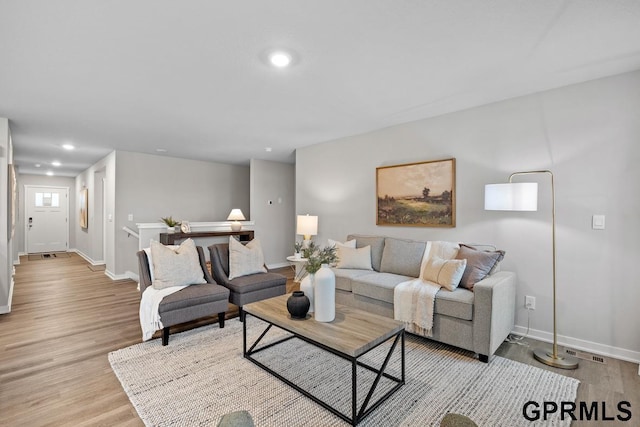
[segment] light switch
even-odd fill
[[[128,214],[128,221],[133,221],[133,214]]]
[[[597,230],[604,230],[605,228],[605,215],[593,215],[592,220],[592,229]]]

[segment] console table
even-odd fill
[[[246,242],[252,240],[254,237],[254,230],[242,230],[240,231],[202,231],[185,233],[181,232],[171,233],[160,233],[159,236],[160,242],[164,245],[174,245],[175,242],[189,238],[209,237],[232,236],[238,236],[240,241]]]

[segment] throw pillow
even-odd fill
[[[345,242],[340,242],[332,239],[328,239],[328,246],[331,247],[337,247],[335,248],[341,247],[356,248],[356,241],[355,239],[349,240]]]
[[[336,267],[344,269],[353,269],[372,270],[371,257],[371,247],[367,246],[360,248],[351,248],[338,246],[337,251],[338,261]]]
[[[154,272],[151,252],[151,248],[149,247],[147,248],[143,248],[144,252],[146,253],[149,267],[150,277],[152,283],[154,279]],[[178,245],[166,245],[165,247],[175,250],[180,246]]]
[[[151,240],[150,247],[152,259],[153,280],[151,285],[156,289],[161,289],[173,286],[181,286],[206,283],[195,244],[192,239],[187,239],[174,250],[156,241]]]
[[[466,267],[467,262],[465,259],[461,260],[453,259],[444,259],[435,255],[430,257],[425,267],[423,274],[424,279],[438,284],[452,292],[459,284]]]
[[[467,266],[460,282],[460,286],[473,290],[474,285],[489,275],[491,271],[504,257],[505,252],[501,250],[493,251],[487,251],[479,250],[471,246],[460,244],[460,249],[455,257],[458,259],[467,259]]]
[[[267,271],[264,265],[264,257],[259,240],[255,238],[245,245],[236,240],[232,235],[229,239],[229,280],[239,277],[259,273],[263,273]]]

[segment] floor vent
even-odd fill
[[[590,353],[584,352],[580,352],[575,350],[569,349],[565,349],[565,353],[583,360],[586,360],[602,364],[606,364],[606,360],[603,356],[595,355]]]

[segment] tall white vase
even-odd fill
[[[321,268],[316,272],[314,280],[315,304],[315,320],[321,322],[332,322],[335,318],[335,275],[327,264],[322,264]]]
[[[304,277],[300,283],[300,290],[306,295],[310,302],[310,306],[308,312],[309,313],[314,313],[314,278],[314,274],[309,273]]]

